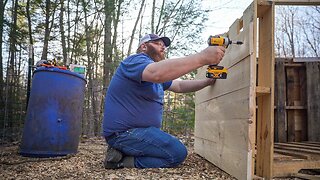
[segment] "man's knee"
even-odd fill
[[[176,166],[182,163],[186,159],[188,152],[187,153],[187,148],[178,140],[177,140],[174,145],[172,149],[171,155],[172,155],[173,162],[172,163],[173,166]]]

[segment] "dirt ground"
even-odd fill
[[[236,179],[229,175],[206,160],[193,152],[193,138],[187,137],[182,137],[182,141],[188,146],[189,152],[188,156],[185,162],[177,168],[145,169],[132,169],[108,170],[104,169],[103,164],[104,155],[106,148],[105,141],[101,138],[82,138],[78,150],[78,154],[55,158],[31,158],[23,157],[18,154],[19,150],[19,143],[14,143],[9,146],[0,146],[0,179],[81,179],[134,179],[168,179],[172,180],[179,179],[218,179],[231,180]]]

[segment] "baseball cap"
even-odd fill
[[[170,46],[171,42],[171,40],[167,37],[161,37],[155,34],[146,34],[145,36],[141,38],[139,43],[138,48],[142,45],[140,44],[142,44],[149,41],[153,41],[161,39],[164,43],[166,47]]]

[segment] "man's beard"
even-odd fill
[[[165,59],[165,54],[163,53],[157,52],[157,50],[151,45],[147,45],[147,51],[144,52],[149,56],[156,62],[158,62],[164,59]]]

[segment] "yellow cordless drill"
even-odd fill
[[[207,68],[206,76],[207,78],[222,79],[226,79],[227,77],[227,69],[222,66],[214,65],[209,65]],[[208,45],[211,46],[223,46],[227,48],[230,44],[235,44],[240,45],[244,43],[240,41],[231,41],[228,37],[218,36],[210,36],[208,39]]]

